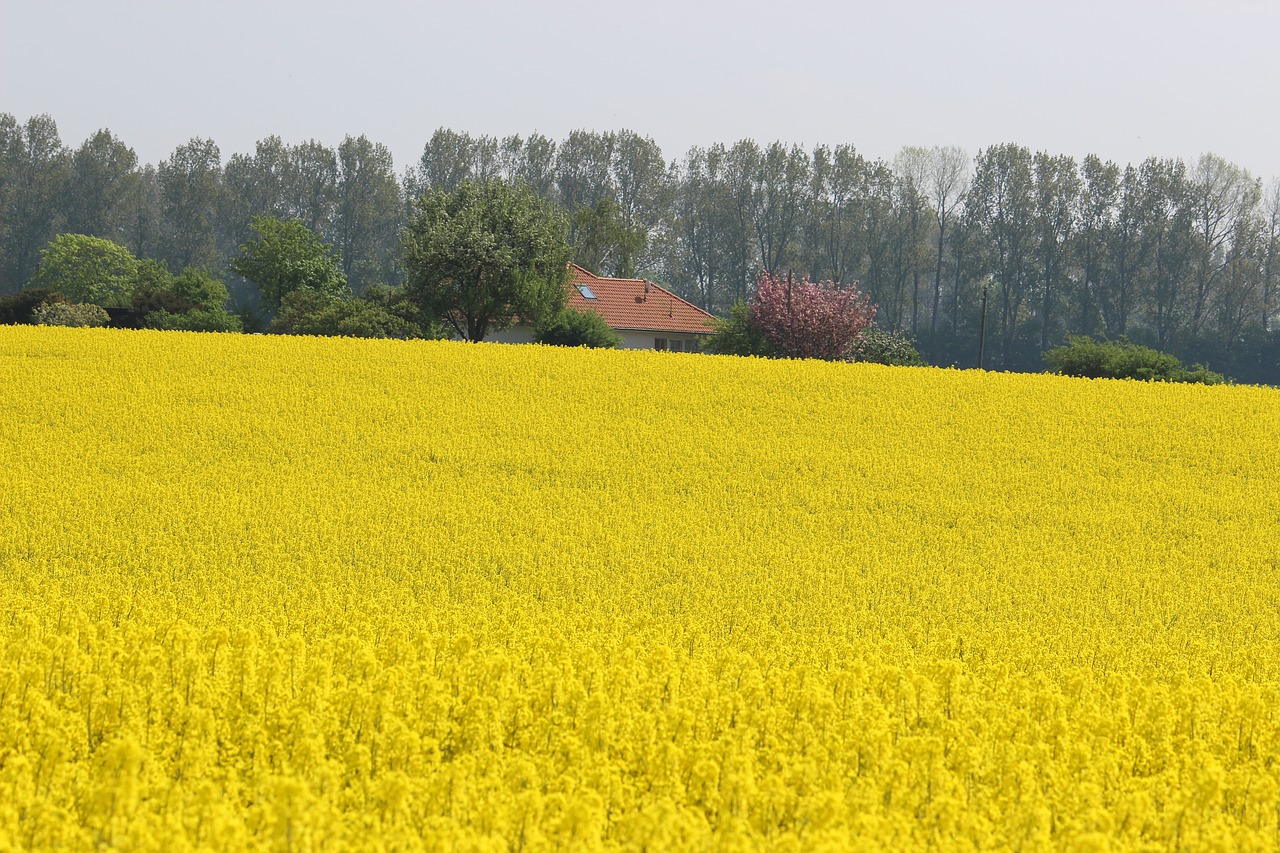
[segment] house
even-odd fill
[[[578,310],[595,310],[622,339],[620,347],[626,349],[652,349],[691,352],[697,351],[699,338],[714,333],[711,314],[654,283],[641,279],[606,278],[598,276],[575,264],[570,264],[570,279],[567,305]],[[533,341],[533,329],[518,325],[487,336],[486,340],[510,343],[526,343]]]

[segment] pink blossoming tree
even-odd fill
[[[797,280],[773,276],[766,272],[761,274],[750,307],[751,322],[779,354],[787,357],[835,360],[849,356],[860,334],[872,324],[876,309],[870,302],[870,296],[853,287],[839,287],[829,281],[813,283],[807,277]]]

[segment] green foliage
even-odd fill
[[[163,262],[150,258],[140,258],[138,262],[137,271],[135,275],[133,291],[134,296],[141,291],[172,290],[173,277]]]
[[[491,179],[481,183],[462,181],[453,192],[436,191],[417,200],[404,238],[404,264],[407,281],[406,290],[426,315],[448,324],[461,338],[482,341],[488,333],[510,326],[517,318],[536,325],[565,305],[564,285],[571,253],[567,240],[564,216],[525,187]]]
[[[236,311],[242,325],[242,330],[246,333],[260,334],[266,332],[269,326],[270,319],[262,309],[250,303],[245,303]]]
[[[232,271],[258,286],[265,306],[278,311],[284,296],[297,290],[306,289],[333,297],[348,294],[346,278],[341,268],[341,259],[336,250],[298,220],[283,221],[274,217],[259,217],[252,218],[251,227],[259,236],[240,245],[240,255],[229,262]]]
[[[89,303],[73,304],[59,301],[41,303],[32,311],[32,319],[36,325],[80,327],[102,327],[108,325],[110,318],[105,309],[97,305]]]
[[[175,295],[200,309],[209,310],[220,310],[224,308],[229,298],[227,287],[210,269],[198,267],[187,267],[184,271],[173,279],[172,289]]]
[[[751,322],[750,308],[745,301],[739,300],[732,307],[728,317],[716,319],[714,325],[716,333],[706,341],[702,351],[707,353],[746,356],[776,357],[778,353],[765,337],[762,331]]]
[[[280,310],[270,327],[272,333],[280,334],[405,339],[426,337],[422,329],[414,323],[394,313],[386,307],[370,300],[356,297],[336,298],[308,289],[300,289],[285,296]]]
[[[902,330],[888,331],[873,325],[862,331],[856,340],[850,360],[900,366],[923,366],[927,364],[915,347],[914,342],[908,333]]]
[[[0,325],[17,324],[30,324],[34,322],[32,315],[35,309],[46,302],[61,302],[65,301],[61,293],[45,288],[27,288],[16,294],[0,298]]]
[[[191,310],[196,306],[175,293],[172,288],[172,277],[166,283],[152,280],[138,286],[131,298],[131,306],[138,315],[144,316],[154,312],[162,311],[173,314],[181,314]]]
[[[381,284],[370,284],[359,297],[365,301],[384,309],[389,313],[404,320],[419,330],[422,338],[433,339],[446,339],[451,337],[451,329],[444,324],[425,314],[415,300],[411,298],[404,288],[390,288]]]
[[[1196,364],[1182,370],[1179,381],[1187,383],[1208,385],[1231,384],[1229,380],[1222,374],[1211,371],[1206,365]]]
[[[1097,342],[1087,336],[1069,337],[1066,344],[1044,352],[1043,357],[1046,363],[1057,373],[1065,375],[1088,378],[1115,378],[1108,363],[1113,354],[1115,346],[1104,342]]]
[[[208,270],[196,267],[189,267],[176,277],[170,275],[163,265],[148,259],[140,262],[140,273],[131,300],[133,311],[144,318],[142,325],[149,328],[178,329],[205,331],[241,331],[242,325],[239,318],[223,310],[228,298],[227,287]],[[199,314],[186,320],[174,319],[191,313]]]
[[[1199,365],[1187,370],[1176,357],[1148,347],[1138,346],[1124,339],[1117,341],[1095,341],[1088,336],[1069,338],[1066,344],[1044,352],[1044,359],[1056,373],[1087,378],[1135,379],[1145,381],[1190,382],[1205,384],[1221,384],[1226,381],[1224,377]]]
[[[621,342],[621,338],[605,321],[598,313],[592,310],[582,311],[566,306],[546,320],[535,329],[535,342],[559,346],[582,346],[594,348],[616,348]]]
[[[33,281],[36,286],[59,291],[71,300],[105,306],[127,306],[138,275],[139,262],[129,250],[109,240],[81,234],[59,234],[42,252],[42,259]]]
[[[646,247],[648,236],[645,230],[628,226],[617,203],[607,196],[602,198],[593,206],[583,206],[574,212],[572,218],[575,233],[574,256],[579,264],[598,273],[627,278],[635,275],[638,262]]]
[[[211,332],[242,332],[241,318],[221,308],[208,308],[198,307],[179,313],[174,313],[161,309],[147,314],[143,321],[144,327],[154,329]]]

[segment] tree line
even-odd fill
[[[336,148],[314,141],[291,145],[274,136],[258,142],[253,152],[226,157],[211,139],[191,139],[158,165],[141,164],[129,145],[104,128],[73,150],[62,143],[53,119],[39,115],[22,123],[2,113],[0,127],[0,293],[13,293],[29,283],[51,238],[65,232],[103,237],[178,271],[197,266],[218,271],[238,308],[255,309],[259,294],[229,266],[258,216],[300,221],[337,249],[350,290],[403,284],[401,234],[415,199],[428,190],[454,191],[463,181],[499,178],[521,183],[565,212],[575,261],[601,275],[649,277],[718,315],[748,297],[762,272],[858,285],[878,306],[877,325],[909,333],[933,363],[972,366],[984,326],[987,367],[1043,370],[1042,353],[1076,334],[1130,340],[1211,365],[1241,381],[1280,383],[1277,276],[1280,259],[1280,188],[1211,153],[1194,160],[1150,158],[1136,165],[1038,152],[1010,143],[971,153],[952,147],[906,147],[890,161],[865,157],[852,145],[802,147],[752,141],[697,147],[669,162],[654,140],[631,131],[575,131],[559,142],[538,134],[500,138],[439,129],[414,163],[398,175],[388,148],[363,136],[345,138]]]

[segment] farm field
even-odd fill
[[[1280,392],[1264,388],[1161,385],[980,372],[492,345],[0,326],[0,849],[267,850],[1278,850],[1280,833]]]

